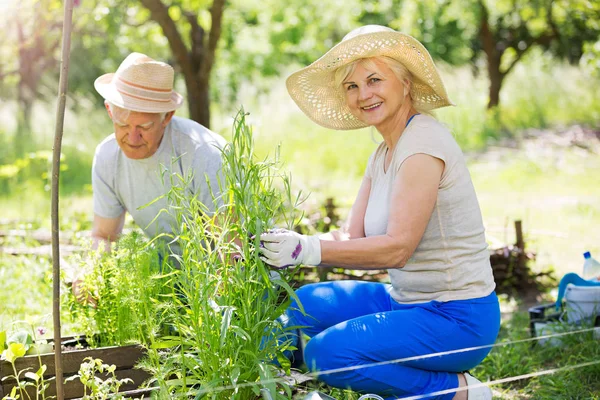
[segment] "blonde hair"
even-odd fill
[[[339,68],[335,71],[334,80],[335,86],[343,90],[343,82],[354,72],[358,65],[362,65],[366,68],[377,71],[381,70],[380,66],[376,63],[380,62],[386,65],[393,72],[397,79],[410,89],[413,83],[413,75],[402,63],[392,58],[384,56],[377,56],[379,57],[361,58],[356,60]],[[431,111],[426,111],[415,105],[409,89],[408,96],[412,105],[419,113],[431,115]]]

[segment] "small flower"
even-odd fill
[[[44,327],[38,327],[37,326],[36,331],[39,336],[42,336],[46,334],[47,333],[47,329]]]

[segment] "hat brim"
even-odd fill
[[[113,83],[114,73],[108,73],[97,78],[94,83],[95,89],[103,98],[116,106],[130,111],[150,113],[159,113],[173,111],[180,107],[183,103],[183,98],[179,93],[172,91],[169,101],[159,101],[144,99],[125,93],[120,92]]]
[[[449,99],[441,77],[428,51],[419,41],[408,35],[391,30],[363,34],[340,42],[319,59],[308,66],[292,74],[285,82],[291,97],[303,112],[316,123],[327,128],[339,130],[359,129],[368,126],[353,115],[346,103],[345,97],[341,88],[335,86],[335,70],[358,59],[376,57],[389,57],[403,64],[413,74],[413,81],[410,92],[413,102],[420,110],[427,111],[454,104]]]

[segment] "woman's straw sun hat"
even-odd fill
[[[355,118],[346,104],[344,93],[341,87],[336,87],[334,76],[337,69],[358,59],[383,56],[395,59],[405,66],[413,75],[413,81],[410,92],[413,103],[419,110],[427,111],[453,104],[448,97],[442,80],[428,51],[419,41],[410,36],[386,27],[377,25],[366,25],[350,32],[335,46],[315,62],[291,75],[286,82],[287,89],[293,99],[304,113],[315,122],[327,128],[342,130],[356,129],[368,126]]]
[[[115,73],[110,73],[100,76],[94,83],[94,87],[104,99],[117,106],[127,110],[150,113],[159,113],[173,111],[182,105],[183,99],[181,95],[173,90],[174,71],[171,66],[163,62],[157,61],[141,53],[132,53],[123,61]]]

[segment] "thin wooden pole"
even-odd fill
[[[64,0],[64,16],[62,40],[61,66],[57,107],[56,115],[55,136],[53,151],[52,186],[51,191],[52,248],[53,278],[53,310],[55,357],[55,379],[57,400],[64,400],[64,395],[61,338],[60,303],[60,277],[59,226],[59,183],[60,161],[66,99],[68,84],[68,72],[70,55],[73,5],[73,0]]]
[[[525,243],[523,235],[522,224],[521,220],[514,221],[516,236],[516,246],[518,249],[517,263],[520,274],[524,274],[526,265]]]

